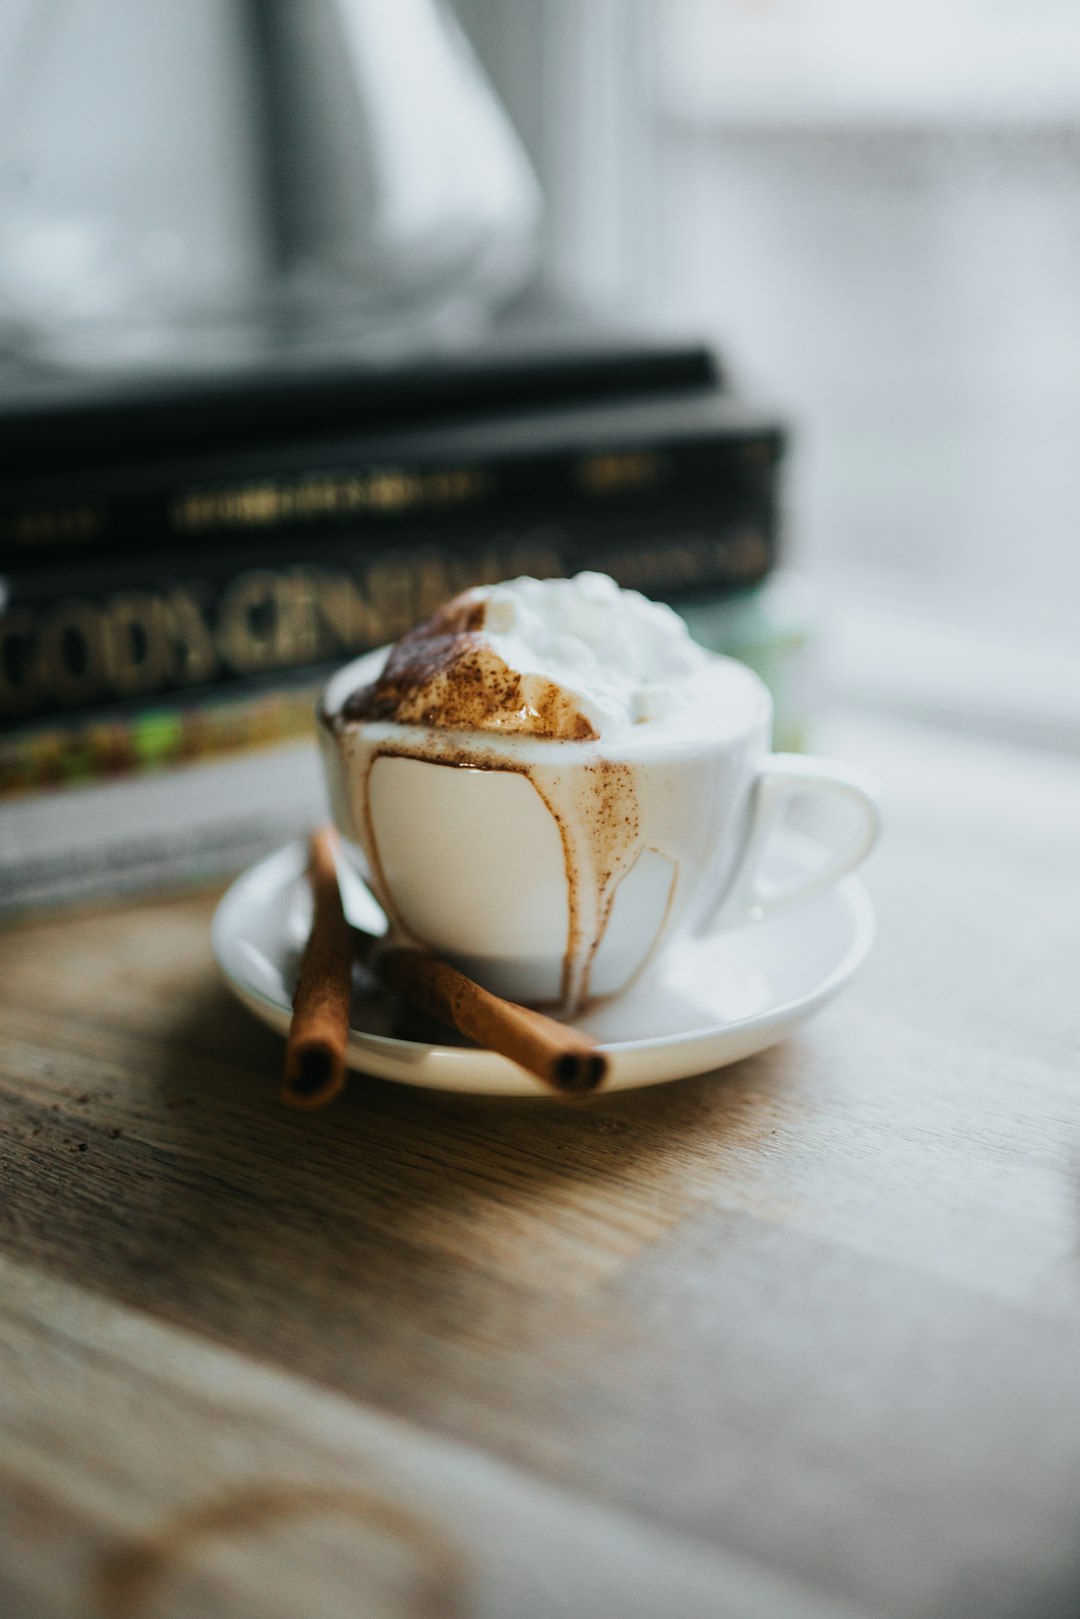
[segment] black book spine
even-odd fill
[[[107,552],[153,553],[164,547],[187,553],[201,545],[247,540],[258,545],[284,537],[313,551],[327,534],[363,532],[392,545],[396,534],[422,522],[434,527],[462,520],[519,521],[521,511],[534,501],[580,504],[583,522],[601,514],[634,511],[643,500],[667,504],[692,492],[738,504],[769,486],[784,446],[781,430],[758,425],[706,431],[673,441],[641,435],[622,443],[615,434],[593,447],[538,448],[492,455],[481,432],[454,454],[425,446],[423,435],[415,435],[396,455],[384,446],[366,450],[362,438],[351,448],[299,444],[229,458],[228,471],[219,458],[53,476],[48,480],[0,488],[0,568],[20,568]]]
[[[721,387],[724,379],[716,356],[705,346],[591,342],[568,352],[565,333],[546,346],[538,340],[512,354],[499,352],[365,370],[350,366],[307,374],[280,370],[251,377],[215,378],[211,384],[149,384],[131,396],[100,387],[81,399],[71,396],[71,380],[21,402],[0,395],[0,472],[36,468],[48,475],[58,463],[91,466],[109,458],[121,444],[127,456],[140,459],[181,452],[199,455],[224,445],[294,441],[298,435],[345,430],[357,434],[441,420],[457,412],[490,413]]]
[[[734,592],[762,580],[775,561],[777,516],[774,479],[733,500],[724,490],[616,511],[574,505],[537,507],[511,522],[497,520],[400,529],[393,544],[353,532],[303,533],[265,545],[204,546],[184,555],[168,551],[9,574],[8,601],[0,623],[0,726],[8,730],[45,717],[121,703],[226,690],[236,682],[339,662],[400,636],[441,602],[467,586],[528,574],[545,578],[592,568],[652,597],[677,601],[706,593]]]

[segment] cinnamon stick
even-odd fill
[[[312,929],[302,957],[293,1005],[293,1016],[287,1042],[281,1090],[282,1101],[295,1108],[309,1111],[322,1107],[344,1088],[352,980],[352,936],[341,904],[330,832],[324,828],[311,836],[308,875],[313,897]]]
[[[557,1092],[582,1095],[597,1089],[607,1073],[607,1059],[587,1036],[535,1011],[498,997],[427,951],[410,947],[371,948],[377,942],[354,930],[362,951],[382,985],[465,1036],[518,1064]]]
[[[385,988],[470,1039],[518,1064],[558,1093],[584,1094],[596,1089],[607,1075],[607,1059],[588,1037],[536,1011],[498,997],[425,950],[407,946],[380,947],[380,940],[348,926],[341,903],[330,831],[324,828],[311,836],[308,874],[313,896],[312,927],[301,962],[286,1050],[281,1099],[297,1109],[312,1110],[322,1107],[341,1091],[345,1082],[354,947]]]

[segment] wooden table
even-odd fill
[[[209,895],[31,924],[1,937],[0,1612],[8,1619],[170,1616],[697,1619],[867,1615],[1045,1619],[1080,1612],[1080,774],[1074,761],[852,720],[823,740],[879,770],[888,790],[889,834],[867,873],[882,925],[874,957],[850,992],[794,1040],[722,1074],[580,1106],[468,1102],[365,1081],[325,1115],[290,1115],[274,1099],[281,1045],[222,991],[208,949]]]

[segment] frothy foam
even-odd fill
[[[694,677],[705,669],[708,656],[691,641],[684,623],[672,610],[619,587],[606,575],[583,573],[571,579],[522,579],[466,591],[425,620],[395,646],[377,680],[350,697],[344,707],[345,719],[379,720],[469,732],[494,732],[564,740],[617,740],[644,722],[675,715],[693,693]]]

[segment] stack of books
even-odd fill
[[[595,569],[685,611],[696,633],[722,651],[741,638],[769,642],[761,592],[776,566],[783,431],[776,420],[731,396],[707,347],[605,330],[560,316],[519,319],[470,353],[380,371],[350,368],[132,388],[130,381],[73,391],[71,381],[22,380],[0,402],[0,911],[222,874],[321,815],[321,788],[309,745],[314,698],[327,673],[345,660],[397,637],[440,602],[470,584]],[[741,614],[709,619],[712,605],[746,601]]]

